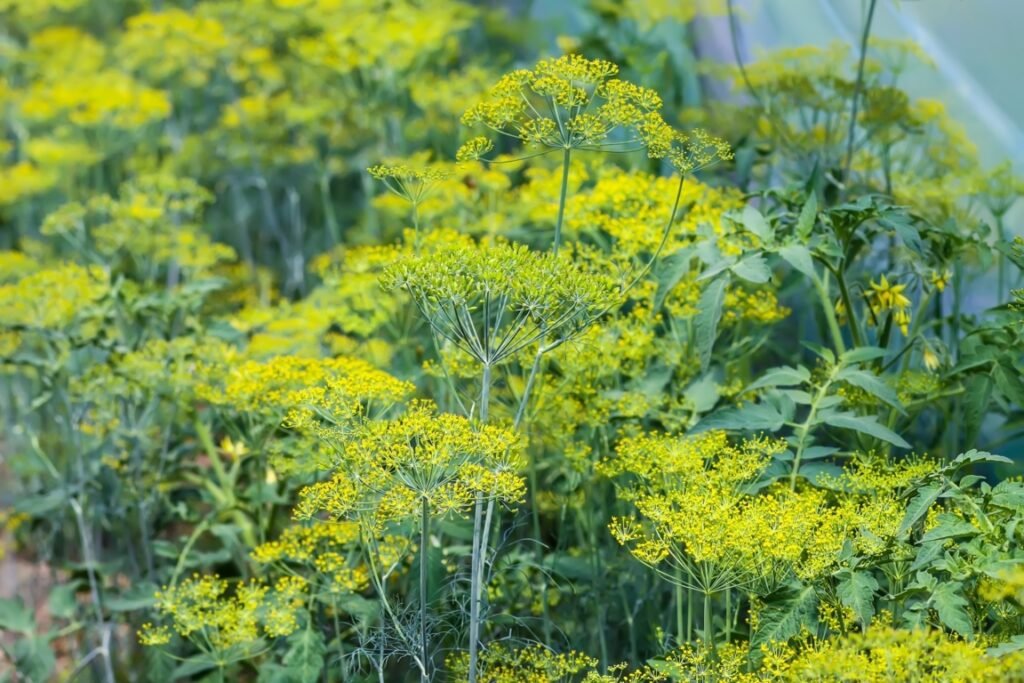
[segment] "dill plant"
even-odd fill
[[[385,286],[406,289],[434,333],[468,354],[481,367],[478,417],[482,423],[489,420],[493,366],[534,345],[538,348],[515,413],[513,429],[519,428],[544,355],[572,339],[610,310],[638,278],[620,288],[578,269],[560,255],[572,150],[599,151],[622,144],[646,149],[651,158],[668,158],[680,173],[676,197],[659,245],[640,273],[649,269],[671,231],[686,174],[717,159],[729,157],[728,145],[700,130],[690,136],[672,129],[660,116],[661,99],[652,91],[612,77],[618,70],[612,63],[571,55],[539,62],[533,70],[519,70],[506,75],[462,119],[466,125],[482,124],[494,132],[517,139],[530,146],[562,150],[561,180],[550,256],[540,255],[525,247],[500,244],[448,252],[410,261],[402,261],[386,275]],[[482,615],[482,594],[495,504],[480,492],[475,495],[470,594],[468,680],[477,681]],[[494,146],[487,138],[473,138],[456,153],[460,161],[482,159]],[[409,177],[426,179],[427,174],[375,167],[370,172],[377,178]],[[420,193],[399,190],[412,204],[415,218]],[[618,129],[629,131],[630,137],[613,143],[609,137]]]
[[[912,43],[873,39],[868,16],[855,51],[841,46],[780,51],[752,64],[706,68],[747,92],[735,105],[697,97],[699,71],[688,48],[696,2],[583,2],[586,34],[557,39],[568,54],[516,69],[504,54],[523,55],[523,27],[496,10],[449,0],[255,0],[154,5],[74,0],[0,0],[0,410],[6,427],[0,447],[0,529],[14,556],[57,575],[45,606],[0,597],[0,672],[29,680],[256,680],[267,682],[427,680],[611,682],[841,680],[1014,680],[1021,666],[1023,492],[1010,455],[1022,422],[1022,243],[1010,239],[1022,186],[1009,165],[983,170],[971,142],[938,101],[912,98],[898,84],[909,62],[926,58]],[[1000,306],[971,312],[967,294],[990,263]],[[704,122],[731,142],[674,125]],[[711,3],[736,31],[732,3]]]

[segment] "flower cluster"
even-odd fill
[[[690,172],[721,159],[731,159],[731,150],[727,143],[702,130],[687,134],[677,131],[667,124],[661,115],[662,99],[655,91],[617,78],[618,66],[603,60],[590,60],[574,53],[557,58],[542,60],[531,70],[523,69],[506,74],[491,88],[486,97],[465,112],[461,120],[468,126],[480,124],[499,134],[508,135],[530,145],[559,149],[608,150],[623,151],[646,149],[650,158],[668,158],[681,173]],[[491,148],[484,138],[472,138],[459,152],[459,159],[478,159]]]
[[[521,437],[505,429],[490,425],[475,425],[468,419],[449,413],[439,413],[429,402],[413,402],[403,414],[391,420],[370,420],[355,426],[338,446],[336,473],[330,480],[305,487],[299,492],[299,503],[294,512],[296,519],[309,519],[322,511],[335,520],[349,518],[369,520],[375,529],[391,521],[416,518],[424,505],[433,516],[465,512],[480,496],[510,504],[521,502],[525,484],[519,473],[523,466]]]
[[[567,259],[534,251],[524,246],[502,242],[494,246],[472,245],[404,260],[385,270],[383,282],[387,289],[402,289],[407,291],[438,336],[454,344],[485,366],[494,365],[536,343],[545,335],[564,341],[570,339],[616,302],[618,296],[617,287],[609,279],[587,272]]]
[[[169,618],[171,630],[222,657],[244,658],[260,647],[262,635],[273,638],[290,634],[298,628],[298,615],[304,605],[306,581],[298,577],[283,577],[272,586],[257,580],[232,584],[216,575],[200,575],[196,574],[175,585],[166,587],[156,594],[157,610]],[[170,634],[167,627],[143,627],[140,638],[146,645],[162,645],[168,643]]]

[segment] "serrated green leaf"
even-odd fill
[[[795,227],[795,232],[798,237],[805,239],[812,234],[818,211],[818,204],[816,194],[812,191],[808,195],[799,215]]]
[[[293,683],[315,683],[319,678],[324,665],[324,654],[326,650],[323,634],[311,627],[307,627],[292,634],[288,639],[290,648],[284,657],[283,662],[288,668],[290,679]]]
[[[747,205],[744,209],[741,215],[741,221],[745,230],[755,235],[761,240],[762,244],[770,244],[774,239],[774,230],[768,221],[755,207]]]
[[[51,614],[57,617],[67,619],[71,618],[77,610],[78,604],[76,598],[77,589],[80,585],[80,581],[72,581],[67,583],[55,586],[50,591],[48,599],[48,607]]]
[[[952,462],[949,469],[958,469],[964,466],[981,462],[1007,464],[1014,464],[1013,460],[1004,456],[982,451],[976,449],[972,449],[957,456]]]
[[[720,395],[719,390],[719,386],[712,374],[713,373],[707,373],[693,382],[687,387],[683,394],[684,399],[689,403],[695,413],[702,414],[712,409],[718,401]]]
[[[44,494],[26,497],[19,500],[15,503],[15,510],[31,517],[42,517],[48,513],[61,508],[66,504],[67,496],[63,489],[57,488]]]
[[[892,407],[902,414],[905,412],[895,390],[875,375],[863,370],[852,368],[845,368],[837,374],[838,379],[858,387]]]
[[[839,452],[840,449],[835,447],[817,446],[810,446],[805,449],[802,455],[802,460],[806,462],[807,461],[817,460],[831,456]]]
[[[764,256],[758,253],[747,256],[731,266],[731,271],[739,277],[749,282],[757,284],[762,284],[768,282],[771,278],[772,273]]]
[[[162,681],[171,680],[175,664],[173,659],[165,652],[161,648],[153,647],[146,647],[141,649],[143,650],[143,664],[145,671],[145,675],[142,680],[153,681]]]
[[[786,420],[772,405],[762,404],[748,404],[740,408],[730,408],[718,411],[707,416],[698,423],[697,431],[711,429],[757,431],[763,430],[773,432],[780,430]]]
[[[1024,650],[1024,634],[1018,634],[1011,637],[1008,641],[987,649],[986,654],[992,657],[1000,657],[1017,651]]]
[[[12,650],[15,668],[20,677],[18,680],[28,683],[43,683],[52,679],[56,666],[56,659],[50,645],[44,637],[27,637],[18,639],[14,644]]]
[[[879,588],[878,580],[869,572],[865,571],[847,570],[841,575],[837,587],[838,596],[844,605],[853,610],[864,626],[868,625],[874,615],[874,594]]]
[[[944,491],[945,487],[939,484],[930,484],[920,488],[908,505],[901,523],[897,532],[897,536],[902,536],[906,533],[921,519],[925,516],[930,508]]]
[[[717,337],[719,323],[721,319],[725,293],[728,281],[728,277],[719,277],[708,284],[702,293],[698,303],[699,311],[694,320],[697,349],[700,361],[701,372],[705,372],[709,366],[713,347]]]
[[[991,397],[995,384],[991,374],[976,374],[968,378],[965,383],[966,391],[963,398],[964,420],[964,439],[966,443],[976,442],[983,422],[987,414]]]
[[[863,346],[851,349],[841,354],[840,359],[844,364],[857,364],[879,359],[884,357],[888,354],[886,350],[878,347],[868,346]]]
[[[136,611],[152,607],[156,603],[155,594],[158,589],[156,585],[148,582],[140,582],[131,586],[121,594],[108,597],[104,600],[104,607],[115,612],[125,612]]]
[[[961,582],[942,582],[935,586],[930,601],[943,625],[965,637],[973,636],[973,625],[967,610],[968,602],[963,596],[961,590],[962,586]]]
[[[762,388],[783,386],[784,387],[800,385],[806,382],[810,379],[810,373],[808,369],[802,366],[795,367],[785,366],[769,369],[751,384],[747,387],[746,391],[751,391]]]
[[[778,251],[778,255],[797,271],[806,276],[812,279],[817,277],[812,255],[807,246],[796,244],[782,246]]]
[[[758,628],[751,640],[753,646],[770,643],[782,643],[799,634],[805,626],[813,631],[816,621],[816,614],[818,601],[816,592],[813,586],[800,585],[791,587],[777,593],[768,600],[767,605],[759,615]]]
[[[922,543],[945,539],[975,535],[980,531],[970,523],[951,514],[943,513],[938,516],[937,525],[926,533],[921,539]]]
[[[912,446],[896,433],[879,423],[874,416],[859,416],[852,413],[829,413],[822,416],[822,422],[831,426],[853,430],[887,442],[899,447],[908,449]]]
[[[658,286],[654,301],[654,310],[660,310],[668,295],[689,271],[690,267],[690,262],[693,256],[692,249],[684,248],[669,255],[659,261],[656,276]]]

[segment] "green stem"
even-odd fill
[[[685,642],[684,638],[686,635],[686,626],[683,603],[684,599],[684,588],[680,580],[681,570],[676,568],[675,598],[676,606],[676,620],[677,644],[680,645]]]
[[[867,18],[862,32],[858,68],[854,91],[852,96],[851,113],[847,144],[847,149],[842,181],[847,188],[850,184],[850,175],[856,130],[859,101],[863,86],[867,47],[877,0],[870,0]]]
[[[319,186],[325,219],[332,242],[332,246],[339,244],[341,240],[339,225],[334,207],[331,200],[330,189],[330,178],[329,174],[325,172],[320,176]]]
[[[840,290],[840,294],[845,308],[853,343],[855,347],[863,346],[863,335],[862,335],[859,322],[852,304],[852,299],[849,293],[842,270],[835,270],[833,272]]]
[[[836,348],[837,353],[842,354],[845,350],[845,345],[835,312],[827,286],[827,280],[823,282],[816,274],[814,280],[814,285],[821,301],[823,311]]]
[[[490,363],[485,363],[483,367],[483,371],[481,383],[479,418],[482,423],[486,423],[489,416],[489,400],[491,385],[491,367]]]
[[[1006,292],[1007,286],[1007,256],[1001,252],[998,254],[997,275],[997,288],[999,299],[996,301],[1001,301]],[[997,232],[999,243],[1004,244],[1010,240],[1006,232],[1005,225],[1003,219],[1003,214],[1000,213],[997,217]]]
[[[100,585],[95,572],[96,563],[93,556],[91,540],[85,524],[83,509],[77,499],[71,498],[69,502],[74,512],[80,536],[82,552],[86,566],[92,604],[95,612],[99,634],[100,643],[97,649],[102,659],[104,667],[104,679],[106,683],[114,683],[114,679],[111,654],[109,645],[110,637],[110,626],[105,621]]]
[[[725,637],[726,643],[731,643],[731,638],[732,622],[731,624],[732,614],[731,591],[726,588],[725,595]]]
[[[175,586],[192,547],[201,535],[209,528],[210,518],[208,517],[202,520],[195,528],[187,540],[185,545],[180,553],[173,573],[169,585]]]
[[[476,683],[477,679],[479,628],[479,605],[477,597],[479,591],[477,566],[479,561],[480,537],[480,531],[482,524],[483,504],[482,495],[478,493],[474,506],[474,521],[471,558],[471,579],[469,645],[468,683]]]
[[[429,680],[430,663],[428,635],[428,605],[429,535],[430,523],[428,499],[424,496],[421,502],[420,566],[419,577],[420,605],[420,630],[422,657],[424,667],[422,673],[421,680],[425,682]]]
[[[570,162],[571,148],[566,146],[564,150],[561,184],[558,210],[553,243],[553,252],[556,256],[559,250],[565,210],[568,185]]]
[[[687,612],[686,635],[686,643],[692,642],[693,638],[694,610],[694,591],[692,587],[687,587]]]
[[[704,636],[706,649],[712,651],[716,648],[713,635],[712,612],[711,593],[706,591],[704,594],[703,610],[704,614]]]
[[[798,429],[799,434],[797,447],[790,477],[790,489],[795,492],[800,462],[807,443],[807,438],[816,418],[819,405],[827,395],[828,390],[842,366],[838,363],[831,371],[829,376],[816,393],[811,403],[807,417]]]

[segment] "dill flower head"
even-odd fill
[[[1014,671],[1020,672],[1021,658],[1018,652],[1002,656],[988,655],[980,642],[965,641],[930,628],[900,629],[874,623],[865,631],[822,640],[803,650],[791,661],[784,680],[793,681],[849,679],[851,672],[856,672],[856,679],[870,683],[888,681],[954,681],[958,680],[989,681],[1014,680]]]
[[[115,129],[132,130],[163,120],[172,113],[170,99],[165,92],[143,85],[124,73],[112,70],[106,70],[96,73],[82,74],[77,78],[51,82],[35,82],[20,100],[19,111],[26,120],[33,123],[59,123],[65,121],[82,128],[109,126]]]
[[[156,593],[156,610],[170,619],[170,627],[144,625],[138,637],[144,645],[160,645],[168,642],[170,630],[193,641],[199,648],[216,653],[229,653],[241,659],[260,647],[262,635],[273,638],[290,634],[298,628],[307,588],[305,580],[296,576],[285,576],[271,586],[261,580],[232,583],[215,575],[194,575],[173,586],[166,586]]]
[[[289,526],[276,540],[263,543],[252,550],[251,557],[262,565],[277,565],[287,567],[292,571],[303,571],[311,581],[323,581],[326,590],[335,595],[359,593],[370,585],[370,571],[362,552],[363,530],[358,522],[314,520],[307,524]],[[401,537],[388,535],[373,539],[374,552],[383,566],[392,566],[404,555],[410,540]]]
[[[460,513],[469,508],[478,496],[513,504],[521,500],[525,490],[524,481],[518,473],[523,466],[523,445],[521,437],[512,431],[492,425],[478,425],[463,417],[448,413],[438,413],[432,402],[418,401],[412,403],[404,414],[389,420],[367,420],[358,425],[338,448],[336,472],[332,479],[302,488],[294,514],[297,519],[309,519],[321,511],[334,519],[357,518],[368,520],[377,528],[389,522],[418,516],[424,501],[433,514]]]
[[[167,265],[173,263],[188,274],[203,275],[216,265],[234,260],[235,251],[226,245],[214,242],[200,224],[204,208],[212,202],[214,196],[193,180],[162,174],[142,175],[121,185],[117,197],[100,193],[83,202],[69,202],[49,214],[44,221],[41,230],[44,235],[60,237],[78,249],[91,250],[106,258],[116,255],[128,257],[125,268],[135,267],[139,272],[152,273],[149,265]]]
[[[151,82],[162,84],[177,78],[187,87],[197,88],[206,85],[212,71],[231,46],[231,42],[220,22],[213,18],[195,15],[177,8],[167,8],[159,12],[143,12],[128,18],[115,51],[118,59],[125,68],[142,73]]]
[[[487,683],[520,683],[524,681],[550,682],[576,680],[584,673],[596,673],[597,660],[578,652],[557,653],[540,644],[515,648],[499,643],[493,643],[483,652],[479,663],[481,680]],[[458,653],[447,658],[446,666],[454,680],[464,680],[468,674],[469,659],[466,653]]]
[[[63,265],[40,270],[25,276],[10,284],[0,285],[0,299],[5,303],[0,309],[0,326],[63,330],[87,315],[91,307],[99,303],[108,293],[110,288],[109,273],[100,266],[82,266],[71,262]]]
[[[617,78],[618,66],[605,60],[590,60],[575,53],[556,58],[542,60],[532,69],[521,69],[506,74],[474,105],[463,114],[462,120],[467,126],[482,125],[498,134],[518,139],[528,145],[569,150],[574,149],[627,151],[645,149],[651,158],[667,158],[682,172],[692,171],[719,158],[731,158],[728,144],[703,131],[686,134],[676,131],[661,117],[662,99],[655,91]],[[463,145],[457,156],[461,159],[476,159],[489,150],[483,138],[476,137]]]
[[[290,356],[278,356],[265,361],[249,361],[224,368],[211,368],[197,390],[197,395],[211,404],[228,410],[257,415],[275,425],[282,423],[296,430],[325,435],[345,432],[350,421],[364,415],[372,415],[385,411],[411,393],[412,385],[399,380],[360,359],[346,357],[315,359]]]
[[[618,299],[617,287],[607,278],[584,271],[567,258],[533,251],[522,245],[501,242],[494,246],[472,244],[453,248],[432,254],[403,259],[385,270],[382,282],[386,290],[403,289],[407,291],[437,334],[460,348],[482,364],[493,365],[535,343],[545,331],[554,338],[568,339],[576,335],[598,314]]]
[[[824,498],[816,492],[797,495],[786,491],[757,493],[753,482],[764,472],[773,456],[786,450],[785,441],[755,438],[731,445],[723,432],[708,432],[686,437],[650,434],[622,439],[614,455],[598,464],[599,473],[621,479],[620,497],[633,503],[636,515],[614,518],[609,528],[616,541],[627,548],[634,557],[674,581],[709,593],[741,585],[766,584],[774,586],[791,574],[805,553],[805,548],[818,531],[816,519]],[[668,572],[662,565],[676,569]]]
[[[448,170],[440,166],[426,167],[414,167],[404,164],[400,165],[376,165],[367,169],[371,177],[384,183],[388,190],[415,206],[422,201],[438,183],[448,178],[450,174]]]

